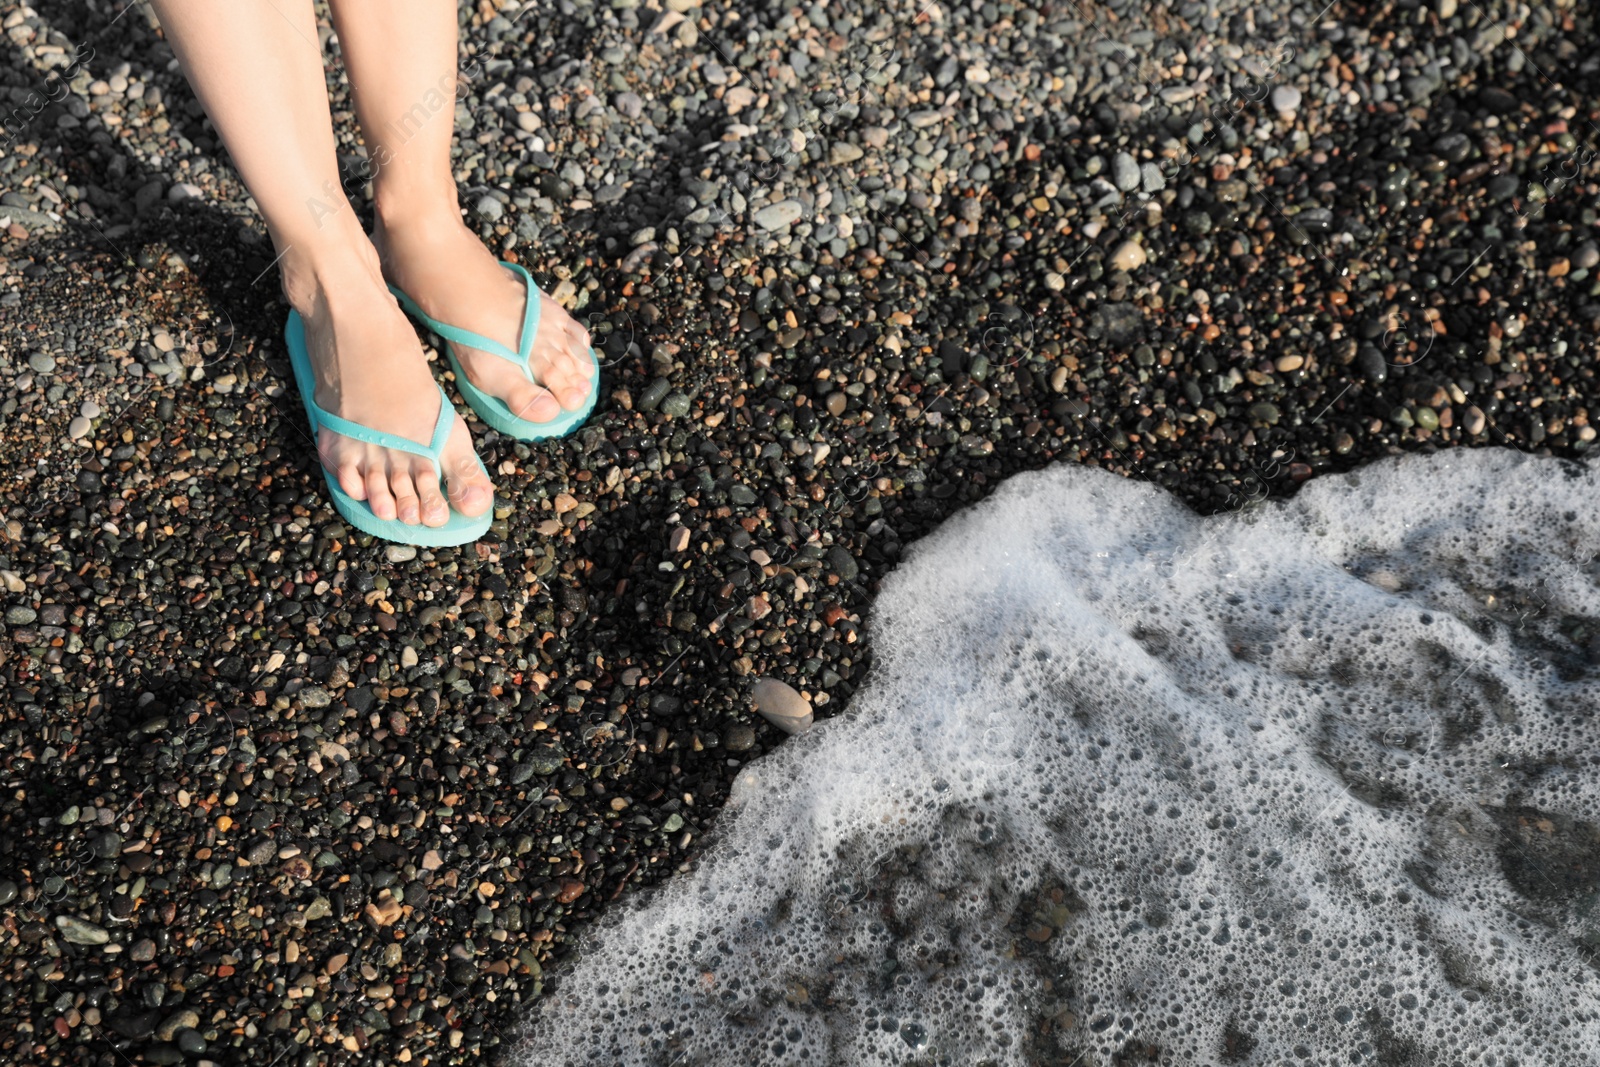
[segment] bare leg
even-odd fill
[[[317,372],[316,401],[324,409],[373,428],[426,442],[438,415],[439,394],[414,331],[385,286],[377,253],[341,193],[321,54],[311,0],[153,0],[163,30],[262,213],[280,259],[284,295],[305,320],[310,353]],[[379,517],[439,526],[448,520],[448,508],[430,464],[420,457],[369,445],[323,430],[317,443],[320,459],[352,496],[366,500]],[[442,460],[451,501],[463,514],[480,514],[492,504],[493,488],[479,471],[467,429],[458,417]]]
[[[521,282],[503,268],[462,220],[449,156],[454,124],[457,51],[457,6],[453,0],[333,0],[332,8],[373,173],[377,228],[374,235],[386,275],[435,319],[469,329],[516,349],[526,297]],[[533,421],[548,421],[563,409],[578,409],[588,396],[593,368],[588,358],[589,334],[550,297],[544,296],[531,366],[543,388],[527,381],[511,363],[494,355],[456,345],[457,356],[476,386],[506,401],[513,412]]]

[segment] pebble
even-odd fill
[[[1123,192],[1129,192],[1138,188],[1142,179],[1141,169],[1132,155],[1126,151],[1115,154],[1111,166],[1112,180],[1115,186]]]
[[[474,201],[473,208],[475,214],[488,221],[493,222],[500,220],[504,213],[504,205],[495,197],[491,195],[484,195]]]
[[[168,191],[167,196],[168,200],[175,203],[191,199],[200,199],[204,197],[203,191],[199,186],[185,182],[180,182],[174,184]]]
[[[1278,113],[1292,113],[1297,111],[1302,101],[1301,91],[1293,85],[1279,85],[1272,90],[1271,97],[1272,106]]]
[[[386,559],[391,563],[404,563],[415,559],[418,552],[417,546],[401,544],[388,544],[384,550]]]
[[[805,731],[813,724],[813,712],[810,702],[799,692],[783,681],[771,677],[758,680],[751,693],[751,698],[758,713],[775,726],[789,734],[795,734]]]
[[[91,419],[80,414],[71,420],[68,427],[68,435],[73,440],[79,440],[88,436],[92,428],[92,423]]]
[[[194,1010],[185,1009],[168,1016],[156,1028],[154,1037],[162,1041],[172,1041],[180,1030],[192,1029],[198,1026],[200,1022],[198,1014]]]
[[[1146,261],[1146,253],[1143,246],[1139,242],[1129,239],[1118,246],[1109,259],[1109,264],[1112,269],[1122,271],[1132,271],[1144,265]]]
[[[81,417],[92,420],[99,417],[103,413],[100,407],[93,399],[87,399],[82,402],[79,409]]]
[[[32,370],[40,374],[48,374],[53,372],[56,368],[57,363],[54,357],[46,353],[37,351],[30,354],[28,358],[28,363]]]
[[[110,933],[101,926],[74,916],[62,915],[56,917],[55,924],[65,940],[73,944],[86,945],[103,945],[110,941]]]
[[[779,230],[799,221],[803,215],[803,207],[797,200],[785,200],[765,206],[756,212],[755,221],[763,228],[770,231]]]

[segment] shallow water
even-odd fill
[[[604,923],[536,1014],[516,1061],[529,1064],[1262,1064],[1572,1064],[1599,1060],[1600,834],[1600,584],[1600,478],[1579,465],[1498,451],[1416,456],[1310,482],[1295,500],[1203,519],[1153,487],[1074,466],[1021,476],[917,545],[875,605],[878,667],[848,712],[746,769],[699,867]]]

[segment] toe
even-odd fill
[[[469,433],[458,415],[455,428],[452,432],[442,457],[450,503],[463,515],[476,516],[485,512],[493,503],[493,486],[473,450]]]
[[[444,525],[449,519],[449,507],[441,490],[437,475],[430,464],[423,463],[413,469],[413,481],[417,489],[420,505],[421,520],[426,526],[435,527]]]
[[[560,412],[561,406],[554,395],[547,389],[531,382],[523,381],[512,388],[506,399],[507,406],[517,417],[538,423],[553,420]]]
[[[396,505],[390,489],[388,473],[381,464],[373,464],[366,474],[365,481],[367,501],[374,515],[383,520],[393,520],[396,516]]]
[[[394,498],[397,518],[404,523],[414,525],[421,520],[421,509],[416,488],[410,470],[403,466],[398,466],[390,472],[389,483],[391,493]]]
[[[558,349],[553,352],[546,352],[536,369],[542,382],[563,408],[570,411],[579,408],[587,398],[587,383],[575,373],[573,361],[566,352]]]
[[[354,461],[346,461],[339,465],[336,472],[336,480],[343,491],[355,500],[364,500],[366,496],[366,485],[359,466]]]

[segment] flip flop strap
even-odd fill
[[[343,436],[377,446],[406,452],[429,459],[437,476],[442,477],[441,454],[453,425],[454,410],[442,388],[439,387],[440,409],[431,441],[425,445],[407,438],[370,428],[327,412],[312,399],[308,402],[316,415],[317,426],[327,428]]]
[[[523,280],[526,290],[524,318],[519,338],[519,348],[515,351],[497,341],[466,329],[439,322],[426,314],[403,292],[391,285],[391,289],[410,311],[425,322],[434,333],[447,340],[495,355],[515,364],[530,381],[536,381],[532,373],[529,358],[540,318],[540,291],[528,271],[519,264],[500,261],[501,265],[510,269]]]

